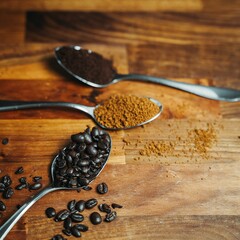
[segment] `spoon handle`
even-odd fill
[[[15,224],[23,215],[34,203],[48,193],[59,189],[55,188],[51,187],[53,186],[47,186],[47,187],[43,189],[34,196],[32,197],[23,205],[0,227],[0,240],[3,240]]]
[[[93,117],[93,115],[94,107],[91,107],[83,105],[73,103],[65,102],[61,102],[33,101],[23,101],[5,100],[0,100],[0,111],[6,111],[23,109],[36,108],[55,107],[71,108],[74,109],[82,111],[88,114]]]
[[[160,78],[145,75],[137,74],[128,74],[124,75],[117,75],[116,79],[135,80],[140,80],[149,82],[156,83],[167,86],[182,90],[199,96],[215,100],[219,100],[223,101],[234,102],[240,101],[240,90],[237,90],[226,88],[215,87],[192,84],[181,82]]]

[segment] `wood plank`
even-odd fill
[[[0,11],[0,36],[1,40],[0,45],[10,43],[14,44],[18,44],[24,42],[25,36],[25,13],[21,12],[8,12]]]
[[[240,18],[238,13],[219,14],[209,13],[193,13],[153,12],[115,12],[111,13],[91,12],[64,12],[30,12],[27,17],[26,41],[49,42],[57,42],[61,41],[74,42],[91,42],[123,44],[163,43],[182,44],[212,44],[217,43],[234,44],[239,43],[240,36],[238,23]],[[145,34],[147,29],[148,34]]]
[[[24,0],[24,2],[20,2],[16,0],[2,0],[0,3],[0,10],[15,11],[23,11],[36,10],[45,11],[54,10],[83,11],[100,11],[104,12],[109,11],[146,11],[174,11],[178,12],[197,11],[201,10],[203,6],[201,0],[186,0],[183,2],[180,0],[174,0],[170,1],[164,0],[159,1],[157,0],[148,0],[146,5],[146,1],[142,0],[122,0],[120,4],[116,2],[112,2],[111,0],[94,0],[90,1],[64,0],[60,1],[56,0],[46,1],[48,0],[40,0],[34,1],[28,0]]]

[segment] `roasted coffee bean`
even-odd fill
[[[27,182],[26,177],[21,177],[20,179],[19,177],[19,182],[22,183],[26,183]]]
[[[54,236],[51,240],[68,240],[66,239],[60,234],[58,234]]]
[[[86,159],[81,159],[83,160],[79,160],[78,165],[80,167],[82,167],[89,166],[90,162],[90,161]]]
[[[85,208],[87,209],[91,209],[97,205],[98,203],[97,199],[93,198],[88,200],[85,202]]]
[[[3,138],[2,140],[2,144],[5,145],[7,145],[9,141],[9,139],[7,138]]]
[[[63,225],[65,229],[70,229],[72,226],[72,219],[69,217],[64,220],[64,225]]]
[[[77,213],[73,213],[70,215],[70,219],[71,218],[73,222],[82,222],[84,220],[84,216],[81,214]]]
[[[113,209],[118,208],[122,208],[123,206],[115,203],[111,203],[113,204],[111,205]]]
[[[5,189],[6,188],[4,184],[0,182],[0,192],[3,192]]]
[[[64,168],[66,165],[66,160],[62,159],[57,159],[56,162],[56,166],[59,168]]]
[[[116,220],[117,214],[115,211],[111,211],[113,212],[108,213],[105,218],[104,220],[107,222],[110,222],[114,220],[115,218]]]
[[[105,204],[100,204],[98,207],[100,211],[104,212],[109,213],[111,212],[111,208],[108,204],[104,203]]]
[[[70,213],[67,209],[65,209],[60,211],[56,214],[55,219],[55,221],[63,221],[69,217]]]
[[[18,185],[14,188],[17,190],[21,190],[25,188],[27,188],[28,185],[26,183],[22,183]]]
[[[91,223],[95,225],[100,224],[102,222],[102,218],[100,214],[98,212],[94,212],[92,213],[91,213],[89,218],[90,218]]]
[[[85,201],[84,200],[80,200],[76,203],[75,208],[76,210],[80,212],[83,212],[85,208]]]
[[[2,177],[1,180],[1,184],[2,182],[5,186],[5,188],[10,186],[12,184],[12,180],[10,176],[8,175],[6,175]]]
[[[76,157],[77,156],[77,152],[73,150],[72,150],[68,153],[67,158],[68,163],[69,161],[70,160],[71,162],[71,159]],[[72,158],[70,159],[68,161],[68,157]]]
[[[15,174],[20,174],[24,172],[24,171],[23,167],[19,167],[15,172]]]
[[[83,152],[86,148],[86,144],[84,143],[80,143],[77,148],[78,153],[79,152]]]
[[[86,149],[87,153],[92,156],[96,156],[98,152],[96,148],[92,145],[88,145]]]
[[[92,187],[88,186],[83,186],[82,189],[86,191],[88,191],[92,190]]]
[[[5,211],[6,210],[6,206],[3,201],[0,201],[0,211]]]
[[[64,229],[62,230],[63,234],[65,234],[67,236],[71,236],[72,234],[70,229]]]
[[[14,192],[13,188],[9,187],[8,188],[7,187],[3,193],[3,195],[2,195],[4,199],[8,199],[11,198],[14,193]]]
[[[43,185],[39,182],[35,182],[37,183],[34,183],[30,185],[29,186],[29,190],[37,190],[41,188],[42,186]]]
[[[71,135],[71,140],[74,142],[79,143],[83,143],[85,139],[84,134],[82,133],[77,133],[79,134],[75,134]]]
[[[90,181],[89,180],[85,178],[79,178],[81,177],[77,178],[79,188],[81,185],[81,187],[86,186],[88,185]]]
[[[67,206],[69,210],[70,211],[71,211],[75,210],[76,200],[71,200],[67,205]]]
[[[56,216],[56,210],[52,207],[50,207],[46,209],[45,212],[45,213],[48,218],[52,218]]]
[[[74,226],[71,228],[71,232],[73,236],[77,237],[81,237],[81,232]]]
[[[108,187],[106,183],[103,182],[97,185],[97,192],[101,194],[104,194],[108,192]]]
[[[95,140],[96,140],[99,138],[100,132],[99,134],[99,129],[97,127],[93,127],[91,133],[92,138]]]
[[[87,145],[88,144],[92,143],[92,139],[90,134],[86,132],[84,134],[84,141]]]
[[[83,224],[76,224],[75,226],[79,231],[84,232],[88,231],[88,226],[87,226]]]
[[[42,179],[42,177],[40,176],[34,176],[33,179],[34,182],[40,182]]]

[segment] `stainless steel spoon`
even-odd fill
[[[75,51],[83,51],[84,49],[79,46],[63,46],[55,48],[55,56],[59,65],[71,75],[78,80],[90,86],[97,88],[103,88],[123,80],[129,80],[150,82],[159,84],[174,88],[200,96],[206,98],[216,100],[226,101],[231,102],[235,102],[240,101],[240,90],[237,90],[226,88],[215,87],[192,84],[165,79],[146,75],[136,74],[120,74],[115,71],[111,65],[108,66],[110,71],[112,71],[113,75],[112,79],[109,80],[107,84],[103,84],[99,83],[98,79],[92,81],[89,79],[87,79],[83,76],[76,74],[63,63],[60,52],[63,48],[67,48],[71,49]],[[103,58],[98,58],[98,62],[95,62],[96,65],[102,66],[102,62],[107,60]],[[88,50],[89,54],[95,54],[100,55],[90,50]],[[79,67],[81,67],[81,63],[79,61]],[[74,59],[71,60],[74,61]]]
[[[95,116],[94,111],[100,106],[102,106],[100,104],[94,107],[91,107],[79,104],[67,102],[59,102],[29,101],[18,101],[4,100],[0,100],[0,111],[6,111],[24,109],[35,108],[58,107],[65,108],[69,108],[81,111],[87,114],[92,117],[92,118],[101,128],[111,130],[117,130],[134,128],[148,123],[156,119],[162,112],[163,108],[162,104],[158,101],[152,98],[149,97],[147,98],[159,107],[159,112],[154,116],[148,120],[134,126],[123,128],[109,128],[105,126],[98,122]]]
[[[75,187],[69,188],[71,187],[59,187],[55,178],[55,177],[56,161],[59,156],[58,154],[53,160],[50,169],[51,179],[51,183],[35,195],[33,196],[15,212],[0,228],[0,240],[3,240],[9,232],[17,222],[31,206],[35,203],[41,198],[47,194],[54,191],[61,190],[78,190],[82,187],[79,188]],[[89,183],[91,183],[101,172],[105,166],[110,155],[111,147],[112,147],[110,134],[109,136],[110,140],[110,150],[108,155],[104,163],[97,173],[90,179],[89,178]]]

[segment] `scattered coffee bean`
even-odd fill
[[[4,184],[0,182],[0,192],[3,192],[5,189],[6,188]]]
[[[56,216],[56,210],[52,207],[50,207],[45,210],[46,215],[48,218],[52,218]]]
[[[70,229],[72,226],[72,219],[69,217],[65,219],[64,222],[64,228],[66,229]]]
[[[29,190],[37,190],[41,188],[42,186],[42,184],[38,182],[34,183],[30,185],[29,186]]]
[[[14,188],[17,190],[21,190],[28,187],[27,183],[22,183],[18,185]]]
[[[69,217],[70,213],[67,209],[65,209],[60,211],[56,214],[55,219],[55,221],[63,221]]]
[[[89,218],[90,218],[91,223],[95,225],[100,224],[102,222],[102,218],[100,214],[98,212],[94,212],[92,213],[91,213]]]
[[[7,187],[3,193],[3,195],[2,195],[4,199],[8,199],[11,198],[14,193],[14,192],[13,188],[9,187],[8,188]]]
[[[20,179],[19,177],[19,182],[22,183],[27,183],[26,177],[21,177]]]
[[[85,207],[85,201],[84,200],[80,200],[76,203],[75,208],[76,210],[80,212],[84,211]]]
[[[98,207],[100,211],[108,213],[112,212],[111,211],[111,209],[109,205],[105,203],[104,204],[100,204]]]
[[[77,224],[76,223],[75,228],[77,228],[79,231],[84,232],[88,231],[88,226],[87,226],[83,224]]]
[[[6,210],[6,206],[3,201],[0,201],[0,211],[5,211]]]
[[[42,177],[40,176],[34,176],[33,178],[33,182],[40,182],[42,179]]]
[[[4,184],[6,189],[8,187],[12,184],[12,180],[10,176],[8,175],[6,175],[2,177],[0,182]]]
[[[82,190],[88,191],[92,190],[92,187],[88,186],[85,186],[81,188],[84,189]]]
[[[2,140],[2,144],[5,145],[7,145],[9,141],[9,139],[7,138],[3,138]]]
[[[74,211],[75,210],[76,200],[71,200],[67,205],[67,206],[69,210],[70,211]]]
[[[54,236],[51,240],[68,240],[66,239],[60,234],[58,234]]]
[[[93,198],[88,200],[85,202],[85,208],[87,209],[91,209],[97,205],[98,203],[97,199]]]
[[[78,238],[79,237],[81,237],[81,233],[74,225],[71,229],[71,231],[72,235]]]
[[[22,174],[24,171],[23,167],[19,167],[15,172],[15,174]]]
[[[111,211],[113,212],[108,213],[105,218],[104,220],[107,222],[110,222],[114,220],[115,218],[116,220],[117,214],[115,211]]]
[[[104,194],[108,192],[108,188],[107,184],[103,182],[103,183],[98,184],[97,187],[97,192],[101,194]]]
[[[111,203],[113,204],[111,205],[113,209],[118,208],[122,208],[123,206],[115,203]]]
[[[65,234],[67,236],[71,236],[72,234],[70,229],[64,229],[62,230],[63,234]]]
[[[70,219],[71,218],[73,222],[82,222],[84,220],[84,216],[81,214],[77,213],[73,213],[70,215]]]

